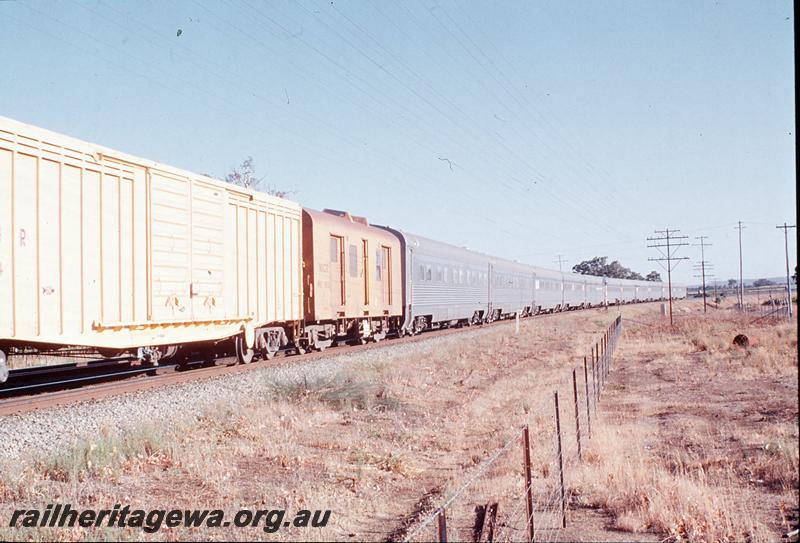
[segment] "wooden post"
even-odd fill
[[[438,527],[438,542],[443,543],[447,543],[447,537],[446,516],[444,508],[440,508],[437,515]]]
[[[498,502],[495,502],[487,505],[485,517],[482,529],[477,541],[481,542],[492,543],[494,538],[497,522]]]
[[[592,364],[593,386],[594,395],[595,409],[595,413],[597,410],[597,405],[599,398],[599,389],[598,384],[596,367],[595,362],[592,356]]]
[[[534,538],[533,500],[532,496],[531,479],[530,441],[529,440],[529,430],[527,424],[523,428],[522,438],[524,467],[524,477],[527,515],[528,541],[533,542]]]
[[[566,528],[565,497],[562,450],[562,445],[560,427],[560,416],[559,409],[558,392],[554,391],[556,422],[557,446],[557,457],[559,469],[561,502],[562,522],[562,528]]]
[[[604,384],[604,377],[603,366],[601,358],[600,359],[599,345],[596,343],[594,348],[596,353],[596,357],[598,362],[598,372],[600,375],[601,391]]]
[[[588,376],[587,361],[584,355],[583,361],[585,384],[586,410],[587,416],[587,423],[588,433],[589,439],[591,436],[591,427],[590,404],[588,382]]]
[[[576,428],[576,434],[577,448],[578,458],[580,462],[582,460],[581,439],[579,416],[578,398],[577,391],[577,384],[576,371],[577,370],[573,369],[572,374],[575,418]]]

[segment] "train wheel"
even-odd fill
[[[9,370],[7,364],[7,357],[4,351],[0,350],[0,384],[5,383],[9,376]]]
[[[248,348],[246,344],[245,339],[243,335],[238,335],[235,340],[235,351],[236,357],[238,362],[242,364],[249,364],[253,359],[254,355],[254,351],[252,348]]]

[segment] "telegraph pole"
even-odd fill
[[[776,228],[784,230],[785,244],[786,273],[787,288],[788,300],[788,311],[790,320],[792,316],[792,296],[790,278],[790,272],[788,254],[788,229],[792,228],[796,228],[796,225],[789,225],[785,222],[782,226],[776,226]]]
[[[670,325],[673,326],[672,294],[671,283],[671,271],[682,260],[688,260],[688,257],[675,257],[675,252],[679,247],[688,245],[689,244],[680,240],[688,239],[688,236],[680,236],[676,235],[680,230],[674,230],[667,229],[663,230],[656,230],[655,233],[661,235],[658,237],[648,237],[646,240],[656,242],[667,242],[665,243],[658,243],[647,246],[651,248],[656,248],[661,254],[662,258],[649,258],[648,261],[655,261],[667,271],[668,277],[669,309],[670,319]],[[662,263],[666,261],[666,268]],[[661,249],[666,247],[666,252]]]
[[[739,285],[739,290],[738,294],[739,300],[739,305],[740,311],[743,307],[744,303],[743,299],[744,291],[742,268],[742,231],[745,227],[742,225],[742,221],[738,221],[738,225],[736,228],[738,229],[739,257],[739,278],[740,276]]]
[[[713,264],[707,263],[696,263],[693,269],[697,272],[693,277],[702,279],[704,286],[703,285],[704,303],[704,313],[707,311],[706,308],[707,303],[706,298],[705,285],[715,276],[711,272],[713,269]],[[717,293],[714,293],[715,298]]]
[[[705,246],[710,246],[711,244],[706,245],[703,241],[709,237],[707,236],[698,236],[694,239],[699,239],[700,241],[699,245],[701,248],[701,255],[700,268],[702,280],[703,304],[704,313],[708,312],[707,311],[706,283],[706,262],[704,258],[704,250]]]
[[[561,273],[562,269],[562,263],[566,262],[563,258],[564,255],[558,254],[554,262],[557,262],[559,266],[559,270]]]

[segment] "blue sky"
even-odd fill
[[[249,154],[270,185],[296,191],[291,197],[307,207],[345,209],[374,221],[522,262],[557,268],[556,255],[564,255],[565,268],[592,256],[606,256],[642,273],[659,268],[647,258],[658,256],[645,240],[655,229],[678,228],[689,237],[709,235],[707,256],[720,280],[738,276],[736,220],[744,221],[745,277],[781,276],[784,269],[782,232],[773,226],[795,219],[795,131],[792,3],[771,1],[490,2],[435,0],[380,1],[302,0],[293,1],[217,0],[111,2],[113,1],[0,2],[0,53],[5,62],[0,105],[2,115],[169,164],[221,178]],[[675,278],[690,283],[700,249],[688,246],[678,252],[693,259],[676,267]],[[789,259],[796,264],[796,242],[792,235]]]

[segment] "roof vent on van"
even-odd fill
[[[329,209],[323,209],[323,212],[343,218],[349,221],[369,226],[368,220],[364,217],[357,216],[353,216],[349,213],[345,211]]]
[[[323,209],[323,212],[326,213],[336,216],[344,218],[352,222],[352,218],[350,214],[348,212],[344,211],[329,209],[325,208],[327,209]]]

